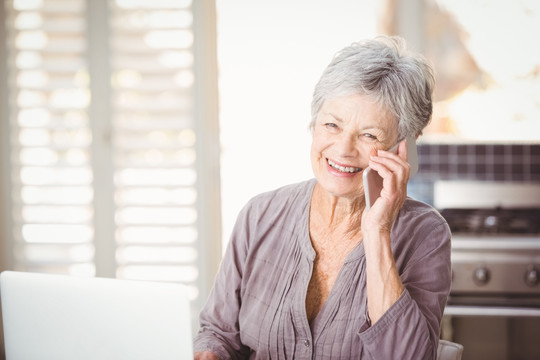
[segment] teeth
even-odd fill
[[[362,170],[361,168],[349,167],[345,167],[338,165],[332,161],[328,159],[328,161],[329,165],[338,170],[341,172],[352,173],[358,172]]]

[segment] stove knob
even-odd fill
[[[484,220],[484,225],[486,229],[493,229],[497,227],[498,223],[498,219],[496,216],[490,215],[492,216],[487,216]]]
[[[490,278],[490,274],[489,270],[485,267],[480,267],[476,269],[475,269],[473,273],[473,280],[475,284],[480,286],[485,285],[489,282]]]
[[[540,282],[540,271],[534,267],[530,267],[527,271],[525,275],[525,283],[529,286],[535,286],[539,284]]]

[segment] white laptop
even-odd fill
[[[172,284],[99,278],[85,278],[6,271],[0,274],[0,293],[4,331],[6,360],[92,360],[123,359],[130,360],[155,359],[166,360],[193,359],[189,304],[185,286]]]

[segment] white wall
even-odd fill
[[[218,57],[220,77],[220,115],[222,150],[222,198],[224,247],[227,242],[237,214],[247,200],[258,193],[312,177],[309,155],[311,137],[308,128],[310,117],[310,105],[313,88],[323,70],[337,51],[355,41],[375,35],[377,12],[376,1],[340,0],[217,0],[218,20]]]

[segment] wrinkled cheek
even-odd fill
[[[316,171],[319,166],[321,166],[325,160],[321,149],[317,146],[318,144],[313,140],[310,152],[310,155],[311,163],[313,171]]]

